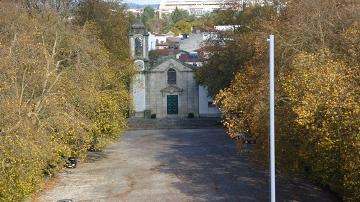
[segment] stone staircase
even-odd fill
[[[209,117],[199,118],[170,118],[152,119],[148,119],[132,117],[128,119],[128,125],[129,129],[179,129],[181,128],[186,129],[207,128],[221,128],[222,126],[221,121],[220,123],[220,118]]]

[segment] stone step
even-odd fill
[[[166,129],[187,128],[211,128],[222,127],[222,125],[219,118],[171,118],[155,119],[151,119],[137,118],[133,117],[128,119],[128,125],[129,129]]]

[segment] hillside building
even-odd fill
[[[173,12],[176,8],[184,10],[187,10],[191,15],[200,16],[204,14],[208,13],[221,8],[225,1],[226,0],[162,0],[159,7],[159,11],[161,15],[165,14],[169,14]]]

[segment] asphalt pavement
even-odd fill
[[[234,201],[269,201],[269,191],[267,171],[257,168],[249,161],[247,152],[238,152],[235,143],[227,137],[224,130],[219,128],[209,128],[207,129],[185,129],[139,130],[128,131],[120,138],[118,143],[111,145],[101,152],[92,152],[87,161],[80,163],[76,169],[68,169],[56,177],[54,185],[41,193],[37,199],[39,201],[57,201],[61,199],[72,199],[76,201],[131,201],[135,202],[152,201],[158,202],[167,201],[171,202],[184,201],[224,201],[229,202]],[[303,180],[296,180],[278,176],[277,183],[277,201],[297,201],[312,202],[333,201],[333,197],[329,193],[314,185]]]

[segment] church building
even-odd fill
[[[131,84],[131,93],[133,97],[134,109],[134,117],[145,117],[150,114],[156,115],[156,118],[177,117],[187,117],[192,116],[196,117],[203,116],[218,116],[220,111],[212,104],[212,100],[208,97],[206,91],[204,94],[204,87],[200,87],[195,78],[196,65],[192,65],[181,61],[174,56],[164,58],[156,62],[149,60],[149,35],[143,24],[138,22],[132,25],[129,39],[131,55],[135,61],[134,61],[137,68],[137,72]]]

